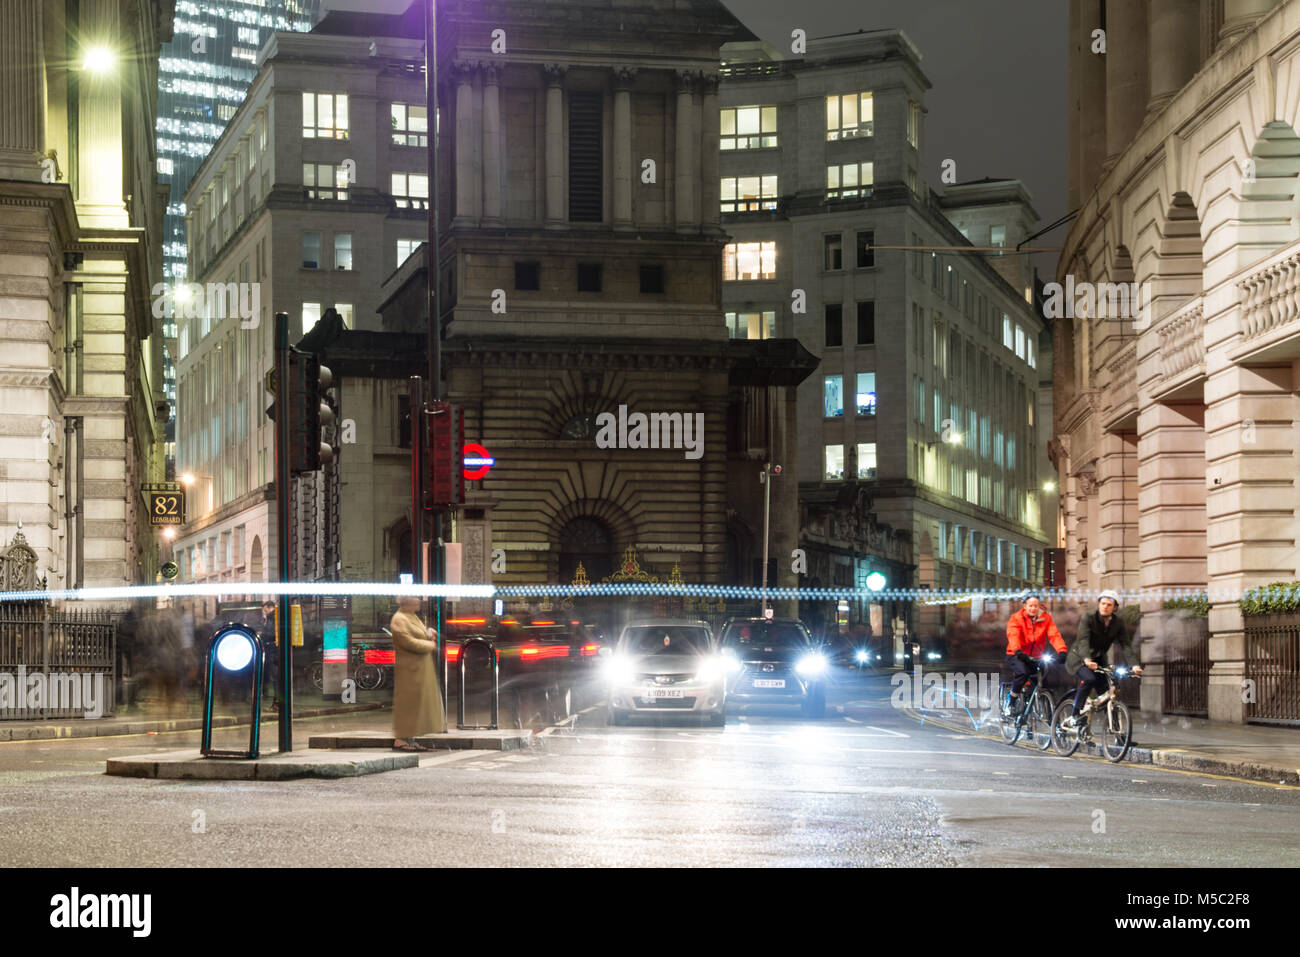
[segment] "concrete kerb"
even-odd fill
[[[1146,748],[1134,745],[1130,747],[1123,763],[1133,764],[1220,775],[1273,784],[1300,786],[1300,769],[1291,769],[1254,762],[1205,757],[1181,751]],[[973,730],[970,725],[941,717],[932,712],[908,707],[901,709],[907,716],[926,724],[935,724],[946,729],[1000,741],[998,734],[988,734]],[[1100,746],[1095,743],[1086,745],[1089,756],[1103,758]],[[1022,741],[1016,746],[1037,751],[1033,745]]]
[[[113,776],[181,780],[252,780],[256,781],[352,777],[418,767],[419,755],[415,753],[392,752],[381,754],[364,751],[328,751],[311,749],[284,754],[272,753],[258,759],[203,758],[193,749],[108,759],[104,773]]]
[[[486,731],[488,730],[466,731],[453,730],[442,734],[419,735],[412,740],[426,748],[459,750],[468,749],[506,751],[544,748],[544,737],[530,731],[510,730]],[[391,749],[395,740],[391,732],[369,731],[350,731],[310,736],[308,742],[309,748],[330,749]]]
[[[187,718],[128,721],[118,724],[112,719],[103,722],[93,719],[79,719],[69,724],[47,724],[23,727],[5,727],[0,723],[0,742],[12,741],[87,738],[93,737],[189,731],[201,729],[203,720],[199,717]],[[368,705],[313,709],[294,713],[294,720],[386,709],[391,706],[382,702]],[[236,716],[220,716],[213,719],[213,728],[222,728],[246,726],[247,722]],[[278,721],[278,712],[267,712],[262,715],[262,724]]]

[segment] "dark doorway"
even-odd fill
[[[582,563],[588,580],[595,585],[614,571],[614,559],[612,538],[608,526],[599,520],[588,516],[583,516],[569,521],[560,532],[559,584],[570,584],[574,579],[578,564]]]

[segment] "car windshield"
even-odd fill
[[[777,653],[799,653],[807,650],[809,645],[803,631],[794,625],[778,623],[733,623],[725,629],[721,647],[734,649],[738,652],[755,651]]]
[[[627,652],[638,655],[699,655],[709,652],[709,635],[703,628],[684,626],[642,626],[627,629],[622,646]]]

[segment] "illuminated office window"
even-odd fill
[[[826,96],[826,137],[827,141],[873,136],[873,97],[871,92],[861,92]]]
[[[724,250],[724,280],[754,280],[775,278],[775,241],[763,242],[729,243]]]
[[[728,150],[763,148],[777,147],[777,108],[773,106],[748,106],[744,107],[725,108],[720,111],[720,150]]]
[[[427,106],[396,103],[391,105],[392,144],[397,146],[428,147],[428,140]]]
[[[323,138],[348,140],[349,121],[348,112],[348,95],[338,94],[303,92],[303,138]]]

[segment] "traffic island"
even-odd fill
[[[331,750],[314,748],[286,753],[274,752],[257,759],[204,758],[192,749],[109,759],[106,766],[106,775],[161,779],[277,781],[305,778],[334,778],[352,777],[418,767],[420,754],[391,751],[391,738],[389,753],[354,750]]]
[[[472,749],[506,751],[543,747],[543,739],[530,731],[508,730],[455,730],[444,733],[417,736],[413,740],[424,747],[442,750],[449,749]],[[311,749],[393,749],[395,739],[391,732],[373,731],[349,731],[310,736],[308,743]]]

